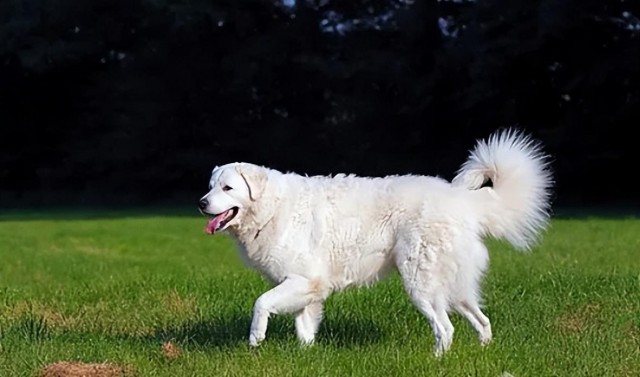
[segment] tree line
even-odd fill
[[[247,161],[305,174],[355,173],[360,175],[429,174],[451,178],[476,140],[501,127],[521,127],[542,141],[551,155],[557,183],[556,203],[581,205],[638,200],[635,188],[623,180],[636,165],[635,140],[631,135],[640,118],[640,5],[622,1],[568,0],[484,0],[470,1],[330,0],[304,1],[228,0],[224,1],[102,0],[87,2],[8,0],[0,8],[0,151],[0,206],[47,204],[179,203],[204,191],[213,166],[234,161]]]

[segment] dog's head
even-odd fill
[[[262,195],[267,182],[267,174],[265,169],[255,165],[246,163],[233,163],[214,168],[211,177],[209,185],[209,192],[201,198],[198,205],[201,212],[212,217],[205,228],[206,233],[213,234],[240,223],[248,207]]]

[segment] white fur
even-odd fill
[[[435,336],[435,353],[440,356],[451,346],[454,329],[447,313],[456,311],[467,319],[476,331],[482,344],[487,344],[492,337],[489,319],[480,309],[480,284],[488,263],[488,252],[482,241],[485,236],[505,239],[517,248],[528,250],[548,223],[549,193],[552,183],[545,157],[536,143],[520,133],[509,130],[492,135],[486,142],[480,140],[452,183],[439,178],[413,175],[373,178],[339,175],[332,177],[306,177],[245,163],[228,164],[214,169],[210,183],[211,190],[203,198],[208,204],[202,212],[216,214],[238,206],[238,215],[223,228],[238,241],[243,258],[277,285],[260,296],[255,304],[249,339],[253,347],[265,338],[268,320],[271,314],[294,313],[297,336],[304,344],[312,343],[322,318],[323,302],[331,293],[352,286],[369,285],[384,277],[389,270],[397,268],[412,301],[429,322]],[[481,187],[489,178],[494,187]]]

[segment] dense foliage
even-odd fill
[[[88,203],[150,203],[185,198],[203,192],[213,165],[240,160],[311,174],[349,172],[365,175],[426,173],[450,178],[475,140],[500,127],[521,126],[544,142],[552,156],[558,184],[557,204],[583,204],[635,199],[637,191],[625,178],[637,159],[631,134],[640,119],[640,14],[639,3],[616,0],[479,0],[475,1],[325,0],[272,1],[262,0],[101,0],[80,2],[24,0],[8,0],[0,4],[0,205],[83,202]]]

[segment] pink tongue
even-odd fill
[[[207,224],[205,228],[205,232],[208,234],[214,234],[217,229],[219,224],[225,217],[226,212],[224,213],[219,215],[210,220]]]

